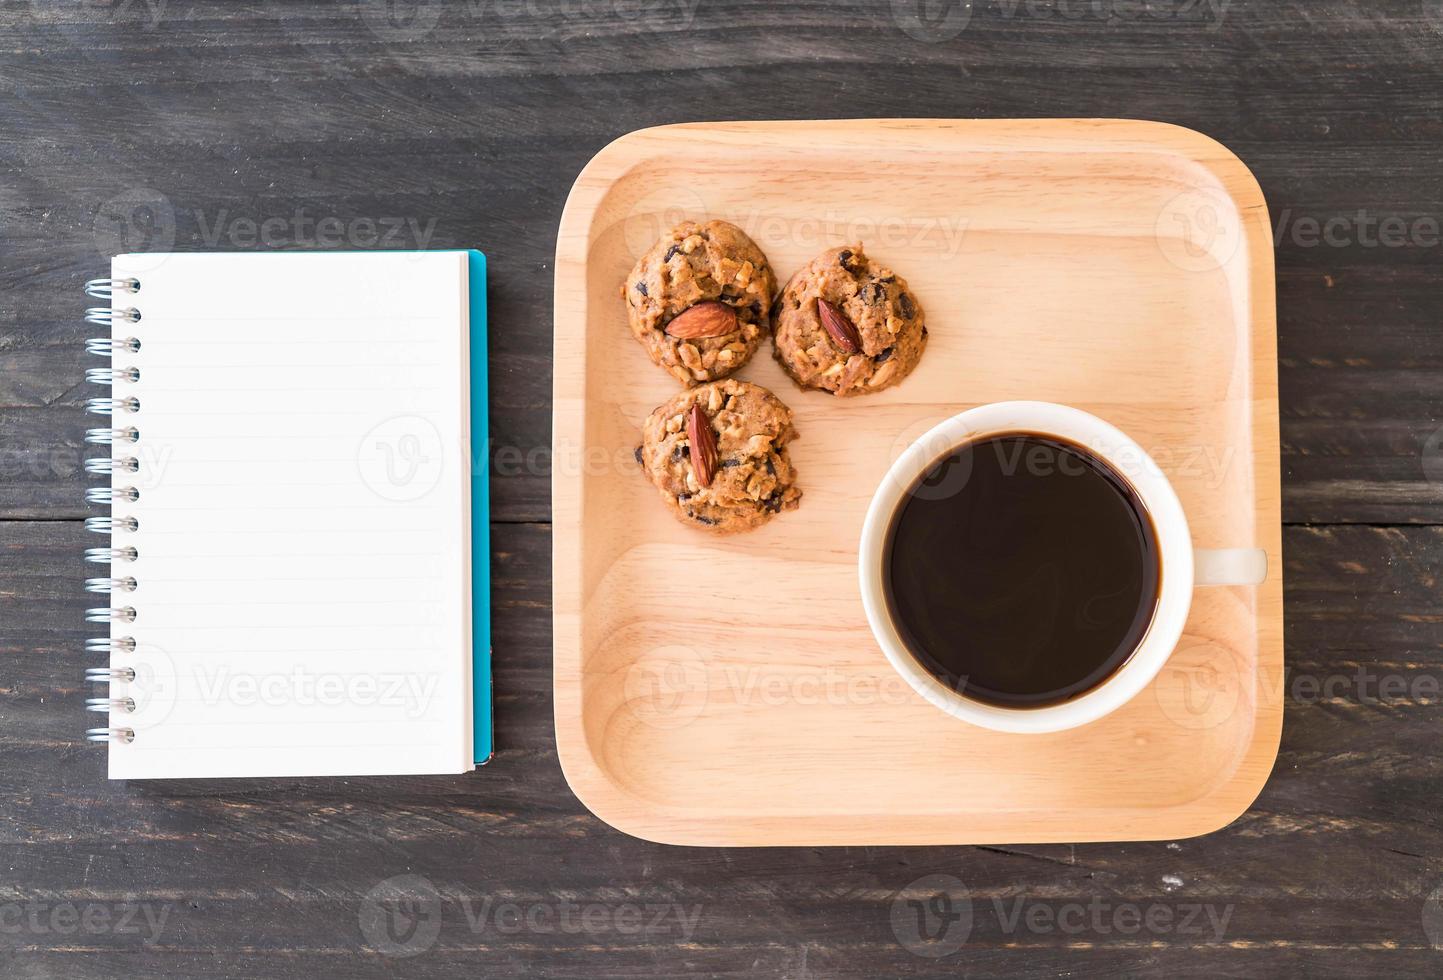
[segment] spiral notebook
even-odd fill
[[[84,557],[110,567],[85,585],[110,603],[87,610],[87,620],[110,628],[87,642],[89,710],[107,716],[87,737],[107,744],[111,779],[448,773],[470,770],[491,755],[488,509],[484,447],[487,432],[485,258],[476,252],[133,254],[114,258],[109,278],[87,283],[88,294],[110,300],[85,315],[111,331],[86,346],[108,362],[87,372],[88,381],[109,388],[87,408],[109,419],[85,437],[100,452],[85,468],[110,480],[87,493],[97,512],[85,525],[101,537]]]

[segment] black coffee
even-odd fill
[[[975,700],[1005,707],[1038,707],[1066,701],[1101,684],[1128,660],[1151,624],[1160,588],[1161,572],[1155,528],[1134,489],[1109,466],[1080,446],[1049,436],[1020,432],[988,437],[955,450],[936,462],[908,493],[893,518],[884,555],[884,589],[892,620],[913,657],[944,684]]]

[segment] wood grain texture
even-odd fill
[[[562,762],[573,790],[611,825],[654,841],[705,845],[1043,842],[1193,837],[1226,824],[1247,808],[1271,770],[1281,718],[1282,649],[1273,267],[1263,196],[1247,169],[1223,147],[1196,132],[1154,123],[1086,120],[890,121],[700,124],[646,129],[610,144],[578,177],[560,224],[556,269],[554,446],[611,462],[553,480],[557,724]],[[1201,589],[1167,671],[1121,710],[1084,730],[1018,738],[958,723],[910,691],[891,670],[867,626],[857,585],[857,537],[875,489],[906,446],[960,410],[1017,398],[1070,404],[1106,419],[1140,442],[1177,489],[1196,545],[1266,551],[1275,574],[1261,588]],[[784,279],[824,249],[864,239],[873,258],[904,275],[927,312],[928,352],[902,385],[852,401],[795,389],[770,357],[754,358],[736,376],[772,389],[791,406],[802,440],[789,451],[807,497],[802,509],[744,537],[718,538],[679,526],[628,462],[643,419],[677,387],[632,341],[617,290],[639,257],[679,219],[728,221],[746,230]],[[1197,707],[1197,678],[1225,690],[1229,703]],[[648,586],[670,574],[682,580],[664,593]]]
[[[0,919],[12,908],[140,902],[170,911],[155,943],[131,934],[81,935],[7,930],[3,952],[7,977],[108,977],[125,970],[152,976],[482,976],[524,971],[545,976],[817,976],[1070,974],[1087,977],[1176,973],[1240,977],[1307,973],[1431,976],[1436,958],[1424,925],[1426,898],[1443,879],[1443,830],[1435,817],[1443,770],[1434,747],[1443,659],[1443,606],[1431,582],[1443,575],[1443,528],[1289,528],[1286,535],[1289,669],[1282,751],[1264,793],[1244,817],[1209,837],[1172,843],[955,847],[697,849],[651,845],[603,826],[566,790],[551,727],[549,599],[551,534],[543,524],[496,527],[496,630],[499,751],[489,768],[473,777],[110,783],[103,778],[104,756],[75,742],[85,723],[77,684],[82,533],[72,522],[0,523],[5,585],[0,601],[0,747],[6,803],[0,810],[0,855],[14,871],[0,895]],[[358,919],[367,893],[383,879],[420,874],[438,889],[442,928],[431,950],[401,961],[370,950]],[[974,918],[967,944],[935,962],[906,953],[891,928],[896,893],[930,874],[951,876],[966,886]],[[1222,936],[1049,930],[1044,911],[1076,906],[1114,908],[1209,906],[1228,921]],[[498,903],[560,916],[566,904],[598,907],[589,932],[519,928],[493,917]],[[649,936],[618,930],[615,910],[628,904],[701,912],[689,939],[669,917]],[[1402,696],[1376,694],[1394,676],[1408,685]],[[1034,924],[1013,921],[1018,903]]]
[[[383,4],[277,0],[248,4],[142,1],[44,5],[11,0],[0,23],[0,83],[7,95],[0,145],[0,283],[6,288],[3,409],[80,403],[79,286],[116,247],[321,247],[314,228],[274,231],[266,246],[246,221],[341,218],[357,248],[376,244],[364,220],[413,219],[431,247],[483,246],[497,267],[526,273],[496,278],[491,299],[497,323],[492,350],[498,517],[542,521],[549,515],[549,274],[557,219],[574,175],[606,142],[634,128],[679,120],[901,115],[942,117],[1113,116],[1162,119],[1206,132],[1236,150],[1263,184],[1277,233],[1285,519],[1300,522],[1433,522],[1443,516],[1443,485],[1423,468],[1443,419],[1422,394],[1440,382],[1436,307],[1428,298],[1441,252],[1426,223],[1443,218],[1437,163],[1440,37],[1430,0],[1381,0],[1362,9],[1346,0],[1233,0],[1216,23],[1038,13],[984,2],[959,34],[927,44],[902,32],[885,3],[774,4],[686,0],[515,5],[487,0],[433,0],[415,29],[381,37],[363,14]],[[0,515],[76,518],[80,480],[70,468],[43,466],[0,498]],[[82,423],[76,420],[23,452],[70,451]],[[1395,217],[1409,225],[1401,244],[1381,244],[1376,224]],[[716,96],[743,82],[753,98],[742,112]],[[1338,217],[1347,223],[1332,245],[1308,228]],[[423,236],[404,226],[389,244],[415,248]],[[13,469],[14,446],[3,444],[0,462]]]
[[[1422,232],[1443,213],[1443,29],[1432,0],[1233,0],[1213,23],[1092,15],[1093,4],[1071,4],[1072,17],[980,2],[963,30],[924,42],[906,34],[881,0],[541,3],[435,0],[414,31],[376,31],[371,0],[188,0],[73,3],[0,0],[0,784],[0,860],[0,973],[19,978],[210,977],[703,976],[1436,976],[1439,955],[1424,928],[1425,899],[1443,880],[1436,705],[1415,682],[1443,677],[1438,581],[1443,487],[1433,467],[1443,356],[1437,343],[1439,247]],[[9,521],[84,517],[76,452],[84,425],[79,284],[123,246],[178,248],[322,247],[312,227],[252,244],[245,221],[337,217],[356,247],[374,246],[363,219],[413,218],[431,247],[483,247],[491,258],[493,457],[498,521],[545,522],[550,514],[551,275],[557,222],[575,174],[609,140],[641,127],[689,120],[842,117],[1128,117],[1172,121],[1221,139],[1258,175],[1276,225],[1284,520],[1300,524],[1417,524],[1286,528],[1288,693],[1281,755],[1262,797],[1242,819],[1210,837],[1177,843],[977,848],[677,849],[643,843],[602,826],[568,792],[555,759],[550,700],[550,536],[544,523],[496,527],[498,758],[475,778],[108,785],[99,754],[80,746],[80,533],[72,523]],[[992,899],[1048,905],[1097,901],[1235,906],[1224,935],[1006,930]],[[473,928],[467,918],[485,898],[531,906],[705,903],[694,934]],[[908,954],[889,925],[893,895],[926,874],[955,875],[975,898],[972,936],[959,952],[935,960]],[[357,914],[376,882],[411,872],[443,891],[443,929],[430,952],[400,960],[369,948]],[[158,943],[133,933],[14,929],[14,910],[129,899],[171,904]],[[1395,216],[1410,226],[1400,245],[1360,240],[1366,225]],[[1367,693],[1393,675],[1414,686],[1402,701]],[[1348,234],[1325,243],[1308,228],[1338,217]]]

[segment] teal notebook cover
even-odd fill
[[[493,752],[492,662],[490,602],[489,497],[489,452],[486,267],[486,257],[478,250],[467,250],[469,291],[470,411],[471,524],[473,645],[472,692],[474,761],[479,765],[488,762]]]

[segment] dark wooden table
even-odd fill
[[[1439,682],[1443,672],[1443,336],[1439,222],[1443,201],[1443,0],[1019,0],[771,3],[767,0],[245,0],[0,0],[0,851],[0,972],[9,977],[281,977],[1066,975],[1439,975],[1443,963],[1443,776]],[[635,127],[682,120],[834,116],[1124,116],[1179,122],[1227,142],[1258,174],[1276,221],[1289,682],[1282,750],[1269,785],[1247,815],[1205,839],[1125,845],[721,850],[670,848],[632,839],[595,820],[569,792],[558,766],[551,723],[548,448],[551,279],[556,222],[575,173],[607,141]],[[118,250],[481,246],[491,260],[493,445],[524,461],[496,474],[494,515],[498,755],[486,771],[466,777],[119,784],[105,781],[103,752],[83,745],[81,579],[82,283]],[[932,939],[892,913],[899,888],[943,875]]]

